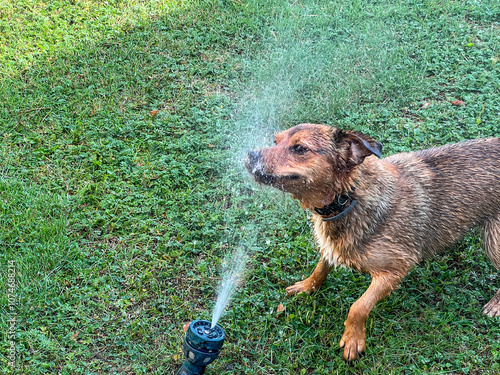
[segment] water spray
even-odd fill
[[[185,356],[185,360],[177,375],[199,375],[204,374],[205,368],[217,358],[221,350],[225,337],[224,330],[218,325],[212,326],[211,322],[204,320],[195,320],[191,322],[187,328],[183,347],[183,351]]]
[[[184,325],[185,337],[183,349],[185,360],[177,375],[197,375],[204,374],[205,367],[214,361],[218,356],[221,350],[225,337],[225,331],[217,324],[237,287],[244,277],[244,271],[245,265],[248,259],[248,255],[244,246],[240,246],[229,256],[223,261],[222,274],[222,278],[218,288],[218,295],[212,316],[212,321],[202,320],[195,320]]]

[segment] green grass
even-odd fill
[[[253,185],[241,164],[246,149],[270,143],[272,133],[300,122],[317,122],[366,132],[384,143],[384,155],[477,137],[500,135],[500,4],[495,0],[335,1],[121,1],[88,1],[74,2],[0,1],[0,246],[0,374],[172,374],[181,366],[182,324],[194,318],[210,319],[224,257],[236,247],[246,246],[250,255],[246,277],[221,322],[228,336],[222,356],[207,369],[208,374],[463,374],[497,374],[500,370],[500,327],[498,319],[485,318],[480,310],[500,285],[498,273],[486,259],[475,231],[448,253],[425,262],[411,272],[399,290],[376,306],[367,323],[367,352],[359,362],[349,365],[342,360],[338,344],[349,307],[369,285],[369,277],[343,269],[334,270],[321,290],[310,296],[286,297],[284,288],[311,273],[318,259],[306,214],[286,195]],[[9,344],[7,265],[14,260],[16,273],[16,368],[7,365]],[[286,310],[277,318],[276,309],[281,302]],[[449,104],[456,99],[464,100],[463,107]]]

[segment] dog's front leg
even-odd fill
[[[286,288],[287,293],[290,295],[301,293],[310,293],[318,289],[326,279],[332,268],[332,266],[330,265],[321,258],[311,276],[307,278],[300,282],[298,282],[293,285]]]
[[[378,301],[389,295],[398,285],[403,277],[387,273],[381,273],[379,274],[372,274],[372,280],[371,284],[364,294],[351,306],[345,325],[345,330],[342,338],[340,342],[340,347],[344,349],[343,355],[346,360],[351,361],[357,358],[359,354],[365,350],[365,323],[370,312]]]

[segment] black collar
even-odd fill
[[[335,214],[333,217],[323,218],[323,221],[334,221],[339,219],[343,217],[352,210],[357,203],[357,199],[355,199],[350,195],[354,192],[355,188],[353,187],[351,191],[347,193],[336,196],[333,201],[329,204],[321,208],[313,208],[319,215],[324,216]]]

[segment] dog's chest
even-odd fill
[[[317,242],[321,256],[327,263],[336,267],[339,266],[344,266],[353,269],[361,270],[359,254],[355,247],[355,245],[352,241],[353,237],[348,234],[349,230],[347,228],[340,233],[335,226],[324,222],[321,217],[314,215],[312,220],[314,224],[313,228],[315,238]]]

